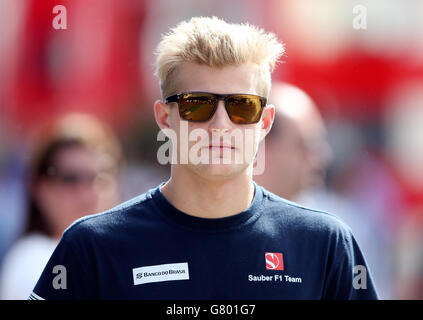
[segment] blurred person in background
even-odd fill
[[[276,115],[272,130],[266,138],[265,152],[266,165],[263,174],[255,176],[255,181],[279,196],[302,205],[316,209],[334,213],[351,228],[368,262],[381,298],[391,298],[390,279],[388,256],[384,254],[384,247],[386,243],[383,232],[379,230],[382,224],[378,224],[367,210],[365,205],[357,206],[348,199],[326,187],[325,179],[327,170],[332,158],[332,151],[329,145],[325,123],[316,105],[309,95],[301,89],[288,83],[274,82],[269,97],[269,102],[276,106]]]
[[[255,177],[256,181],[263,184],[270,191],[288,200],[295,201],[301,192],[311,187],[319,187],[323,185],[326,169],[331,157],[331,151],[326,138],[326,132],[324,122],[310,97],[303,91],[293,85],[274,82],[268,100],[276,106],[276,113],[271,134],[267,137],[265,146],[266,158],[266,167],[264,173]]]
[[[42,129],[37,137],[34,150],[30,157],[28,189],[28,212],[26,229],[22,237],[15,242],[7,253],[3,261],[0,276],[0,299],[27,299],[65,229],[75,220],[85,215],[109,209],[118,203],[120,199],[117,177],[122,163],[122,157],[120,144],[112,131],[95,117],[89,115],[73,113],[54,120]]]
[[[384,126],[386,130],[386,140],[384,153],[390,161],[390,165],[403,193],[403,208],[395,208],[395,213],[400,216],[394,220],[395,226],[395,250],[393,260],[395,268],[395,282],[399,299],[423,299],[423,172],[422,168],[423,158],[423,77],[418,79],[408,80],[400,83],[394,87],[386,98],[387,111],[384,116]],[[390,196],[388,204],[392,207],[392,201]]]
[[[421,205],[409,209],[409,211],[404,213],[406,216],[400,224],[399,224],[396,237],[395,256],[396,275],[395,280],[396,290],[397,288],[398,299],[402,299],[423,300],[423,213],[423,206]]]

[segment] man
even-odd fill
[[[283,46],[273,35],[248,25],[229,24],[217,18],[193,18],[189,21],[181,23],[162,39],[157,51],[157,74],[160,80],[163,101],[156,101],[154,107],[157,124],[171,138],[173,154],[170,179],[152,190],[109,211],[78,220],[64,232],[62,239],[34,290],[31,299],[304,299],[376,299],[377,295],[370,276],[360,282],[353,278],[353,268],[357,265],[365,266],[365,262],[349,228],[332,215],[303,208],[282,199],[255,184],[252,179],[254,158],[260,142],[271,129],[275,107],[265,104],[270,88],[270,73],[283,51]],[[52,273],[57,264],[66,268],[66,289],[58,274]]]
[[[327,142],[324,122],[313,100],[302,90],[290,84],[276,82],[272,84],[272,88],[269,97],[269,102],[277,106],[276,115],[271,134],[267,138],[264,152],[266,153],[266,169],[262,175],[258,175],[255,180],[270,191],[288,200],[297,201],[303,191],[312,188],[318,188],[323,185],[327,166],[331,158],[331,151]],[[279,171],[279,175],[273,174]]]

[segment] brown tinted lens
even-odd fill
[[[179,105],[179,111],[181,118],[186,120],[193,121],[205,121],[209,119],[213,111],[216,99],[213,95],[204,94],[200,93],[188,93],[190,94],[185,94],[180,98]]]
[[[262,110],[260,97],[256,96],[248,95],[236,95],[228,97],[228,105],[229,115],[232,121],[239,124],[246,124],[257,123],[260,119]]]

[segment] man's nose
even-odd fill
[[[218,103],[217,108],[211,120],[210,119],[209,130],[211,132],[218,130],[221,130],[227,132],[232,130],[232,122],[230,119],[225,107],[225,104],[223,100],[219,100]]]

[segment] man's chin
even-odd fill
[[[227,164],[219,163],[221,164],[216,164],[210,163],[212,164],[206,164],[190,165],[192,171],[196,172],[199,175],[209,180],[221,180],[233,177],[243,173],[247,168],[249,164]]]

